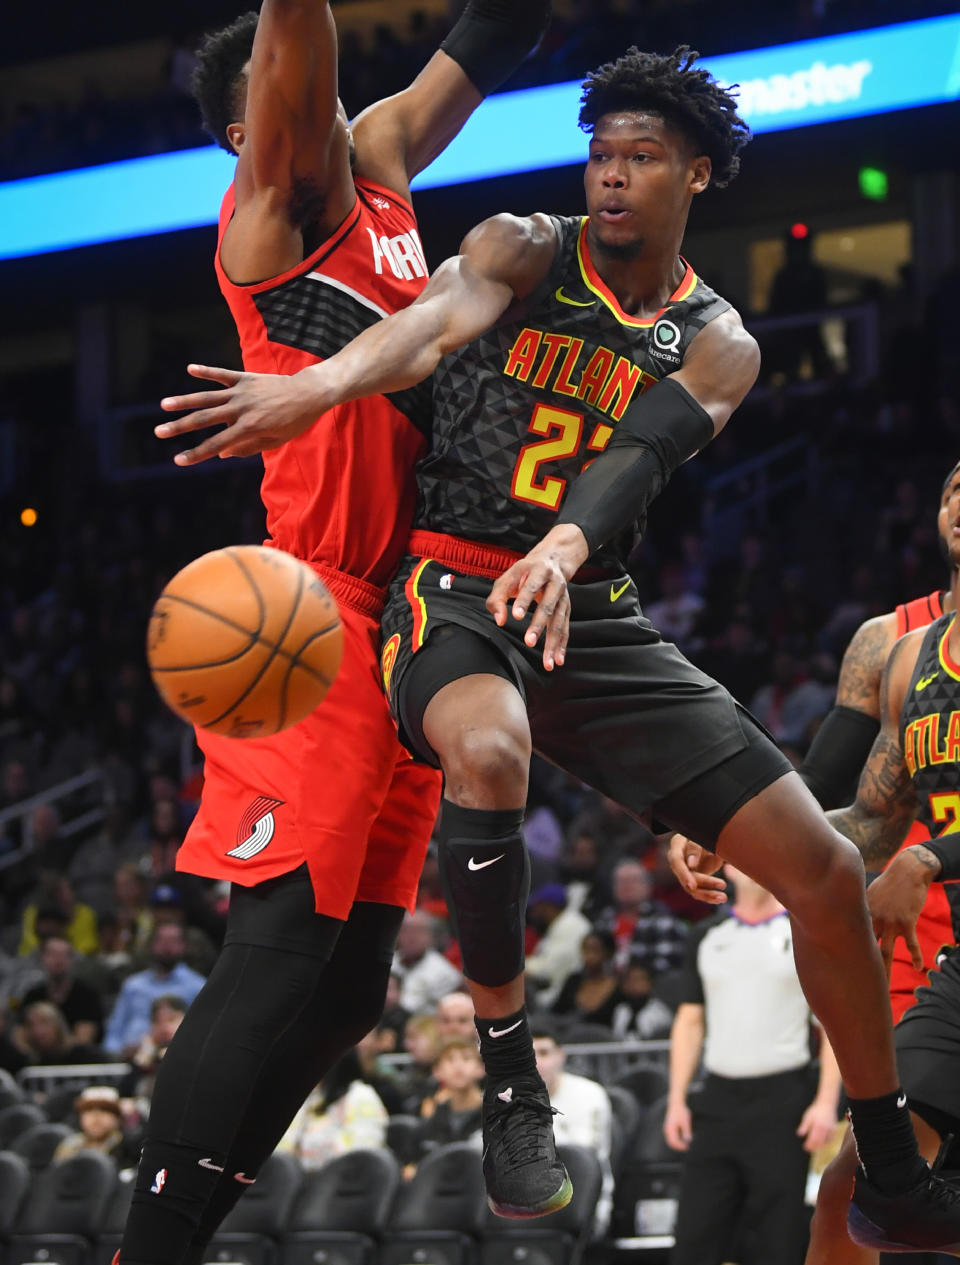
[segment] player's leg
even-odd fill
[[[404,671],[397,705],[402,727],[419,750],[443,768],[445,788],[438,836],[440,872],[474,1007],[487,1081],[484,1100],[485,1174],[492,1207],[504,1216],[540,1216],[568,1203],[572,1190],[565,1168],[556,1157],[549,1098],[538,1074],[525,1010],[523,981],[525,908],[529,889],[529,861],[521,832],[530,758],[530,738],[525,703],[509,665],[483,636],[452,624],[437,629]]]
[[[342,923],[314,912],[310,881],[301,873],[269,881],[258,888],[234,890],[227,931],[270,918],[287,927],[298,918],[313,951],[306,953],[240,941],[226,944],[206,984],[188,1010],[160,1065],[133,1199],[119,1255],[125,1265],[180,1265],[224,1167],[252,1091],[276,1043],[298,1018],[315,993],[323,968],[333,951]]]
[[[405,909],[362,902],[354,906],[311,1000],[271,1053],[262,1070],[214,1191],[182,1265],[200,1265],[210,1240],[277,1145],[303,1101],[334,1063],[375,1026],[382,1012],[397,935]]]

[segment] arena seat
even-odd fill
[[[422,1120],[417,1116],[404,1114],[390,1116],[387,1122],[387,1146],[401,1164],[416,1163],[421,1153],[420,1141],[422,1129]]]
[[[8,1148],[24,1158],[32,1172],[36,1174],[47,1168],[52,1162],[60,1142],[71,1135],[73,1131],[67,1125],[42,1122],[33,1125],[19,1135]]]
[[[113,1194],[107,1204],[98,1231],[92,1265],[111,1265],[114,1253],[119,1249],[133,1193],[135,1183],[132,1176],[130,1180],[120,1180]]]
[[[20,1100],[0,1109],[0,1150],[9,1148],[13,1141],[32,1126],[45,1122],[47,1118],[42,1108],[32,1103]]]
[[[573,1186],[573,1197],[566,1207],[541,1218],[512,1221],[497,1216],[488,1210],[482,1232],[481,1265],[579,1265],[591,1238],[597,1201],[601,1190],[602,1176],[600,1163],[594,1150],[582,1146],[564,1145],[558,1147],[558,1153],[567,1167]]]
[[[47,1265],[89,1265],[92,1255],[92,1245],[118,1180],[115,1162],[99,1152],[85,1151],[46,1169],[36,1180],[22,1208],[5,1257],[5,1265],[30,1265],[41,1260]]]
[[[629,1089],[620,1084],[603,1085],[612,1105],[612,1139],[610,1163],[613,1175],[616,1180],[628,1155],[638,1128],[642,1113],[638,1100]]]
[[[665,1096],[669,1085],[669,1075],[666,1068],[653,1064],[637,1065],[617,1078],[613,1085],[628,1090],[638,1104],[644,1108]]]
[[[22,1158],[9,1151],[0,1151],[0,1241],[6,1240],[15,1227],[18,1215],[30,1182],[30,1175],[28,1167]]]
[[[482,1226],[486,1210],[486,1196],[479,1149],[467,1143],[454,1143],[437,1148],[423,1160],[410,1184],[401,1191],[384,1237],[378,1265],[408,1265],[412,1260],[421,1265],[473,1265],[477,1257],[477,1237]]]
[[[298,1159],[287,1152],[275,1152],[264,1164],[256,1179],[226,1218],[207,1250],[204,1261],[237,1263],[241,1265],[271,1265],[277,1254],[277,1241],[286,1230],[295,1201],[303,1180],[303,1171]]]
[[[284,1265],[313,1265],[322,1259],[323,1265],[370,1265],[376,1255],[376,1242],[384,1230],[400,1181],[400,1168],[397,1160],[389,1150],[358,1149],[331,1160],[320,1169],[307,1175],[293,1210],[289,1232],[284,1235],[281,1247]]]

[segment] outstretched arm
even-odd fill
[[[162,439],[219,424],[226,427],[194,448],[176,455],[178,465],[192,465],[213,456],[243,456],[277,447],[307,430],[325,410],[356,398],[408,388],[430,375],[442,356],[478,336],[493,325],[514,299],[528,294],[548,272],[556,249],[556,234],[549,217],[537,215],[524,219],[502,214],[484,222],[466,236],[461,254],[444,262],[413,304],[370,327],[335,355],[292,376],[252,374],[190,365],[192,375],[222,383],[227,389],[165,399],[161,405],[166,411],[194,410],[184,417],[158,426],[155,433]]]

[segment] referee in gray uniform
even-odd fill
[[[737,1233],[740,1265],[801,1265],[806,1249],[808,1222],[803,1201],[810,1154],[828,1139],[837,1120],[840,1077],[831,1049],[822,1038],[819,1079],[811,1055],[811,1014],[797,978],[789,916],[773,895],[727,864],[725,873],[735,888],[734,904],[696,926],[687,944],[680,1002],[671,1032],[670,1081],[664,1132],[669,1146],[686,1153],[671,1265],[722,1265]],[[705,1076],[701,1090],[687,1095],[702,1058]]]

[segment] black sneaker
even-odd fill
[[[851,1204],[848,1209],[847,1226],[850,1238],[858,1245],[889,1253],[909,1253],[919,1251],[960,1252],[960,1188],[937,1175],[951,1139],[945,1142],[929,1175],[914,1187],[897,1194],[884,1194],[869,1182],[862,1168],[858,1167]]]
[[[549,1214],[567,1205],[572,1197],[572,1184],[564,1165],[557,1157],[552,1122],[555,1109],[551,1107],[545,1085],[539,1075],[528,1074],[486,1089],[483,1104],[483,1170],[490,1208],[499,1216],[511,1218],[532,1218]]]

